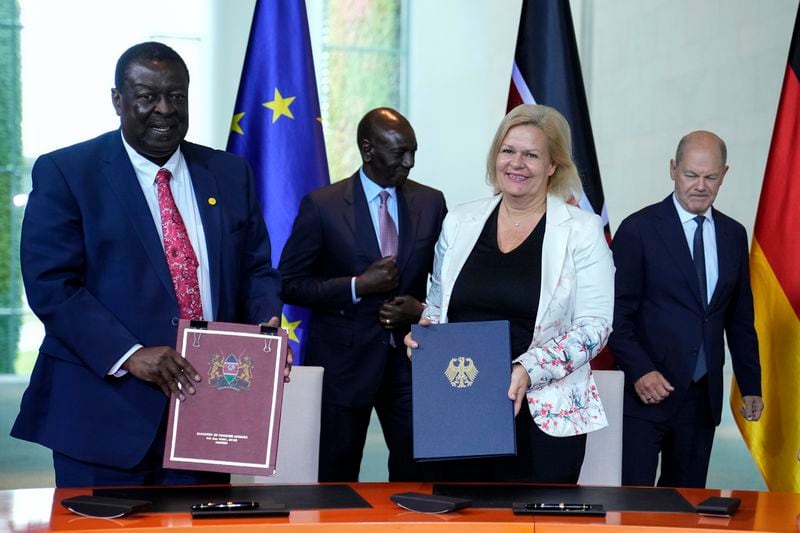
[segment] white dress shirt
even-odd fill
[[[387,205],[388,211],[395,223],[397,230],[399,243],[400,230],[398,220],[397,192],[395,187],[383,188],[366,176],[362,167],[359,171],[359,176],[365,195],[377,241],[380,247],[380,227],[379,218],[380,194],[383,190],[388,192]],[[357,303],[361,300],[356,293],[356,275],[351,280],[351,293],[353,303]]]
[[[713,220],[711,207],[702,215],[706,218],[703,224],[703,238],[707,287],[706,303],[709,303],[714,292],[718,279],[719,272],[718,267],[718,261],[715,226]],[[695,232],[697,228],[697,222],[694,220],[697,215],[686,211],[678,201],[673,192],[673,200],[681,223],[684,231],[690,253],[694,259],[693,245]]]
[[[158,166],[135,151],[126,141],[120,131],[124,148],[128,155],[151,213],[153,221],[163,246],[163,234],[156,181],[156,173],[163,167],[171,172],[170,186],[175,203],[183,219],[189,239],[199,264],[197,272],[203,311],[203,318],[208,321],[213,320],[213,314],[209,273],[209,263],[204,231],[188,167],[179,147],[163,166]],[[136,344],[125,353],[109,371],[109,374],[119,377],[125,375],[126,371],[120,369],[123,363],[143,345]]]

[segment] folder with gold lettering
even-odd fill
[[[516,455],[516,447],[513,403],[507,396],[511,372],[510,334],[508,321],[433,324],[427,327],[412,325],[412,336],[420,346],[412,352],[412,387],[414,458],[418,460],[432,460],[509,455]]]
[[[270,475],[275,474],[280,418],[284,385],[283,372],[287,357],[287,333],[282,329],[256,325],[180,320],[176,350],[201,374],[202,381],[195,384],[196,394],[187,396],[185,402],[172,397],[170,402],[163,467],[170,468],[223,472],[241,474]]]

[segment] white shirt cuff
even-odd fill
[[[115,377],[121,377],[125,376],[128,372],[120,367],[138,350],[144,346],[136,344],[127,351],[111,368],[108,372],[108,375]]]
[[[356,278],[355,276],[351,278],[351,291],[352,301],[355,305],[361,301],[361,298],[357,296],[356,291]]]

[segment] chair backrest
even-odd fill
[[[622,371],[610,370],[592,372],[598,388],[598,392],[608,420],[608,426],[600,430],[588,433],[585,456],[578,483],[584,485],[620,486],[621,482],[624,376]]]
[[[323,371],[323,367],[303,366],[292,367],[291,382],[285,385],[281,415],[276,472],[275,476],[254,476],[236,475],[232,476],[232,483],[283,484],[300,483],[316,483],[318,478],[320,419]]]

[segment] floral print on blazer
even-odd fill
[[[527,393],[528,406],[537,425],[545,432],[554,436],[567,436],[585,433],[607,426],[607,419],[588,363],[605,345],[610,334],[613,315],[614,266],[599,217],[569,205],[556,197],[548,196],[545,234],[542,252],[542,278],[541,293],[532,342],[528,350],[513,360],[526,368],[532,384]],[[423,315],[434,322],[446,322],[451,292],[460,271],[478,239],[486,221],[500,200],[500,195],[457,206],[446,216],[437,245],[431,284]]]

